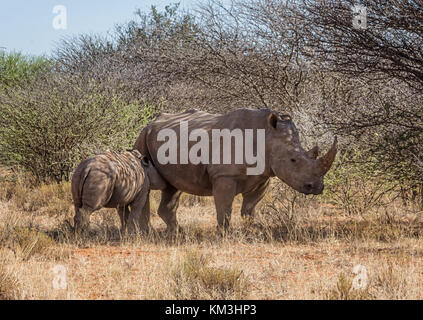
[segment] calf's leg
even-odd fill
[[[82,208],[75,207],[75,212],[74,221],[75,231],[76,233],[80,233],[87,230],[89,225],[89,221],[91,213],[94,211],[92,208],[85,206],[80,207]]]
[[[149,194],[149,186],[144,186],[140,193],[130,205],[131,208],[127,223],[128,232],[133,233],[138,230],[144,233],[148,233],[150,227],[149,223],[150,219]]]

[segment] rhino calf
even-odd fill
[[[150,188],[161,189],[165,183],[152,164],[147,158],[143,157],[139,151],[134,150],[121,153],[109,152],[91,157],[81,162],[74,172],[71,185],[72,195],[75,211],[74,223],[76,232],[84,230],[88,227],[91,213],[104,207],[109,208],[116,208],[120,217],[122,234],[127,227],[129,232],[133,232],[138,228],[142,231],[148,231],[150,214],[149,197]]]

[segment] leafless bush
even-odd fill
[[[416,162],[416,157],[421,158],[423,154],[421,141],[423,137],[422,107],[423,103],[423,59],[420,48],[423,44],[422,16],[416,13],[423,11],[422,1],[379,1],[375,0],[361,1],[359,5],[367,11],[359,18],[353,9],[356,5],[355,1],[325,1],[303,0],[297,10],[297,18],[303,21],[305,37],[311,50],[304,55],[314,59],[319,69],[331,72],[330,85],[321,88],[321,99],[316,100],[319,117],[326,128],[346,137],[353,148],[358,148],[362,156],[361,163],[372,171],[376,177],[392,182],[399,182],[404,190],[419,190],[422,183],[422,172]]]
[[[392,1],[367,0],[361,1],[359,7],[365,10],[360,16],[354,8],[358,8],[356,0],[326,0],[322,1],[310,0],[303,0],[297,11],[299,17],[304,23],[304,29],[309,45],[314,53],[313,57],[320,61],[319,67],[349,75],[364,76],[376,80],[387,78],[399,79],[415,90],[422,92],[423,88],[423,58],[421,51],[423,44],[423,31],[421,27],[423,20],[421,13],[423,9],[423,2],[406,0]]]
[[[179,11],[177,6],[169,6],[161,13],[154,8],[149,14],[138,12],[138,19],[126,24],[117,26],[115,35],[110,39],[93,36],[84,36],[64,41],[56,53],[60,71],[74,73],[91,72],[93,77],[121,84],[134,97],[156,102],[160,99],[165,98],[168,110],[177,110],[196,107],[205,110],[222,112],[231,109],[243,107],[271,107],[281,110],[291,110],[299,105],[299,97],[304,91],[304,84],[307,79],[307,71],[301,66],[305,63],[300,56],[300,49],[304,44],[293,11],[288,4],[254,1],[235,3],[228,7],[217,1],[213,1],[206,5],[200,6],[194,14]]]

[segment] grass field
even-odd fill
[[[215,209],[211,198],[200,198],[184,195],[178,213],[178,219],[185,232],[173,240],[167,238],[164,224],[156,213],[158,193],[152,193],[152,222],[155,232],[149,236],[135,236],[124,238],[120,237],[118,214],[112,209],[103,209],[92,215],[90,233],[82,238],[75,238],[69,227],[72,223],[73,213],[68,183],[47,185],[31,188],[24,183],[11,182],[4,178],[0,195],[0,299],[423,299],[423,248],[421,211],[394,203],[380,212],[371,212],[363,216],[346,215],[336,206],[315,196],[291,215],[278,207],[275,194],[266,196],[262,208],[253,221],[243,221],[239,215],[240,201],[236,198],[232,218],[233,231],[223,238],[216,233]]]

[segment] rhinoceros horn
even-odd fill
[[[321,174],[323,175],[327,173],[331,167],[332,164],[335,158],[337,151],[337,137],[335,137],[333,144],[331,148],[327,153],[326,155],[318,159],[318,168]]]

